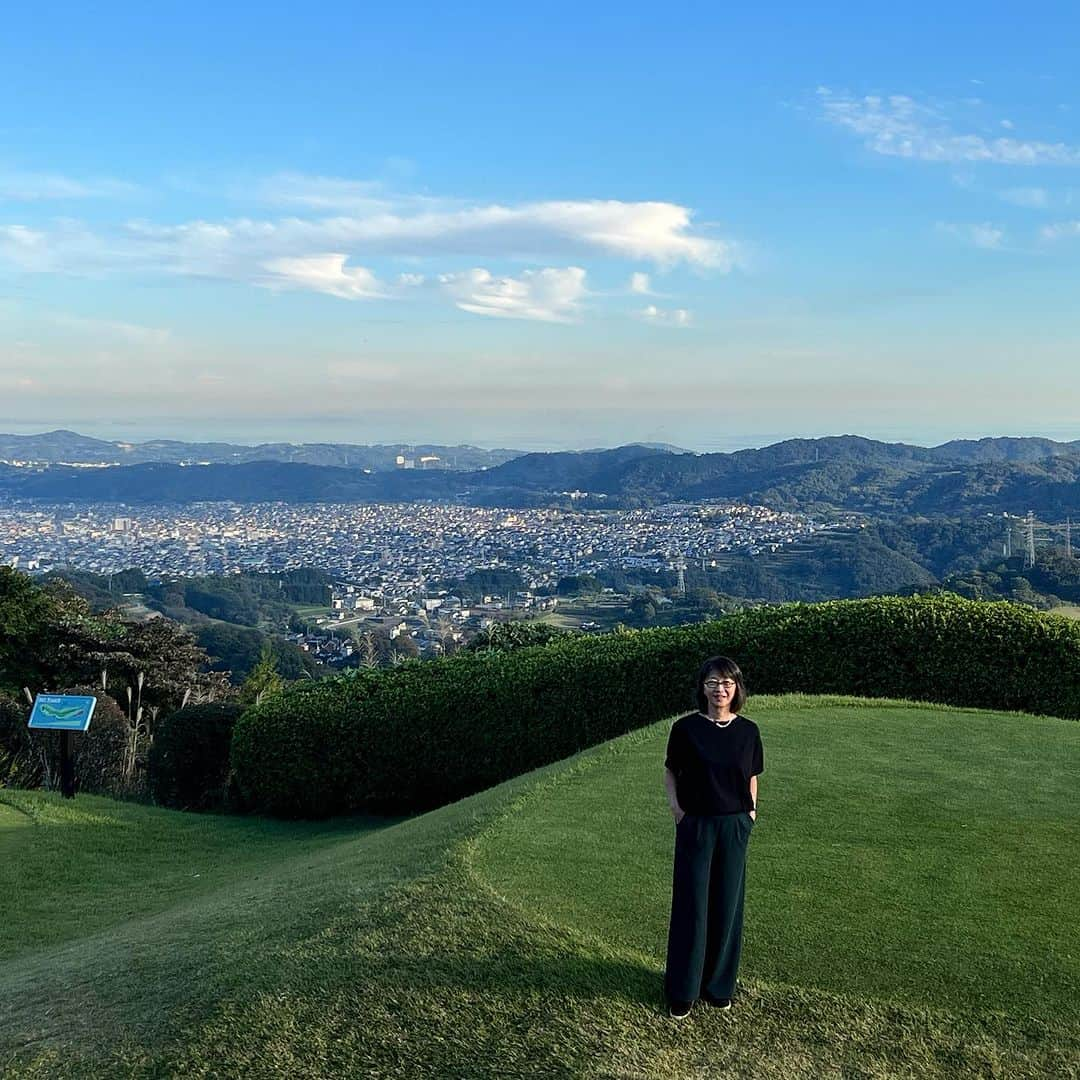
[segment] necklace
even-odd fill
[[[736,718],[734,714],[725,720],[722,721],[709,716],[705,713],[699,713],[711,722],[715,726],[722,729],[728,727],[733,721]]]

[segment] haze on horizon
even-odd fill
[[[0,429],[18,434],[62,427],[109,439],[469,443],[525,449],[570,449],[644,441],[729,451],[792,437],[848,433],[925,445],[998,434],[1077,439],[1077,272],[1080,261],[1080,80],[1072,53],[1080,17],[1068,4],[1012,11],[918,3],[901,11],[780,4],[765,13],[665,7],[554,4],[533,12],[480,3],[462,11],[405,6],[356,14],[355,6],[332,2],[298,20],[288,4],[193,13],[189,6],[115,4],[104,12],[62,2],[49,20],[15,9],[0,47],[0,89],[9,103],[0,148]]]

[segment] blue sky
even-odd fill
[[[64,425],[102,436],[481,443],[548,449],[659,440],[699,449],[731,449],[792,436],[850,432],[920,443],[1001,433],[1079,438],[1077,293],[1080,265],[1080,101],[1075,50],[1080,18],[1069,5],[920,5],[871,12],[866,5],[770,5],[764,13],[713,4],[555,4],[518,12],[501,5],[184,5],[25,6],[6,16],[0,66],[0,430],[29,431]]]

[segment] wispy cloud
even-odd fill
[[[124,244],[110,252],[104,238],[94,233],[81,222],[69,219],[56,219],[46,228],[33,228],[20,224],[0,225],[0,265],[6,263],[18,270],[34,273],[94,273],[121,268],[131,257],[123,251]]]
[[[46,173],[0,170],[0,199],[19,202],[30,202],[54,200],[73,200],[128,197],[138,192],[137,185],[116,179],[99,177],[78,179],[54,173]]]
[[[866,147],[874,153],[923,161],[953,163],[963,162],[1029,166],[1044,165],[1080,165],[1080,147],[1065,144],[1005,137],[989,138],[981,134],[956,132],[940,108],[904,95],[858,97],[821,86],[817,92],[822,114],[827,122],[861,137]]]
[[[577,319],[586,293],[584,259],[642,261],[664,270],[680,264],[721,273],[731,272],[740,258],[735,244],[696,226],[690,208],[663,201],[571,200],[472,205],[425,197],[386,195],[378,183],[278,173],[257,190],[256,198],[296,207],[295,215],[266,218],[197,219],[176,223],[133,219],[107,228],[60,217],[47,224],[0,224],[0,262],[26,272],[104,275],[115,273],[166,274],[238,281],[280,291],[312,291],[350,300],[375,300],[400,297],[421,286],[450,299],[463,310],[496,317],[564,321]],[[634,295],[655,296],[649,272],[632,273],[628,287]],[[376,268],[380,259],[403,260],[418,265],[415,271],[393,275]],[[533,264],[530,269],[501,276],[489,263],[501,260]],[[447,262],[475,268],[445,273]]]
[[[940,222],[937,227],[940,231],[959,238],[976,247],[986,250],[997,250],[1001,248],[1005,235],[1004,230],[991,222],[958,224]]]
[[[1031,209],[1040,209],[1047,208],[1050,203],[1049,193],[1045,188],[1037,187],[1019,187],[1002,190],[998,196],[1004,201],[1011,204]]]
[[[57,315],[54,320],[58,325],[78,331],[81,337],[93,337],[114,340],[144,347],[166,345],[172,340],[172,333],[169,329],[151,327],[121,321],[81,317],[69,315]]]
[[[235,192],[237,197],[273,206],[290,207],[321,211],[344,211],[352,213],[365,213],[386,212],[401,204],[402,196],[390,196],[381,180],[359,180],[336,177],[316,176],[292,172],[282,172],[244,186]],[[409,199],[410,202],[422,202],[422,199]]]
[[[453,299],[457,307],[470,313],[495,317],[553,322],[573,322],[579,318],[581,301],[587,295],[585,270],[577,267],[524,271],[520,277],[495,277],[487,269],[477,268],[461,273],[440,275],[439,283],[444,292]]]
[[[1080,220],[1071,220],[1073,221],[1060,222],[1045,226],[1039,233],[1043,238],[1049,240],[1056,240],[1064,238],[1080,237]]]
[[[656,325],[684,328],[690,326],[692,321],[691,311],[683,308],[669,309],[663,309],[653,305],[648,305],[637,313],[639,318],[646,322]]]
[[[557,253],[644,259],[663,266],[684,263],[725,272],[737,262],[734,244],[692,230],[692,213],[685,207],[663,202],[633,202],[608,201],[542,202],[511,206],[493,205],[452,210],[345,215],[310,219],[295,217],[267,220],[243,218],[218,222],[199,220],[170,225],[138,220],[127,224],[105,244],[117,260],[141,262],[168,271],[230,277],[250,277],[270,259],[303,257],[337,250],[364,258],[378,255],[395,257],[466,256],[534,258]],[[58,227],[36,231],[36,239],[46,244],[61,263],[68,230]],[[8,239],[14,244],[29,238],[16,236]]]

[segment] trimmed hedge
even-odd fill
[[[207,703],[176,710],[159,723],[148,758],[150,790],[155,801],[163,806],[193,810],[223,810],[229,805],[229,754],[234,725],[243,710],[242,706],[232,703]]]
[[[751,692],[844,693],[1080,717],[1080,624],[1004,602],[987,603],[948,596],[888,597],[752,609],[706,624],[564,640],[508,653],[486,652],[306,683],[247,711],[235,726],[231,760],[242,796],[253,808],[283,816],[317,817],[357,811],[407,812],[433,808],[694,705],[693,680],[701,660],[716,653],[729,654],[742,665]]]

